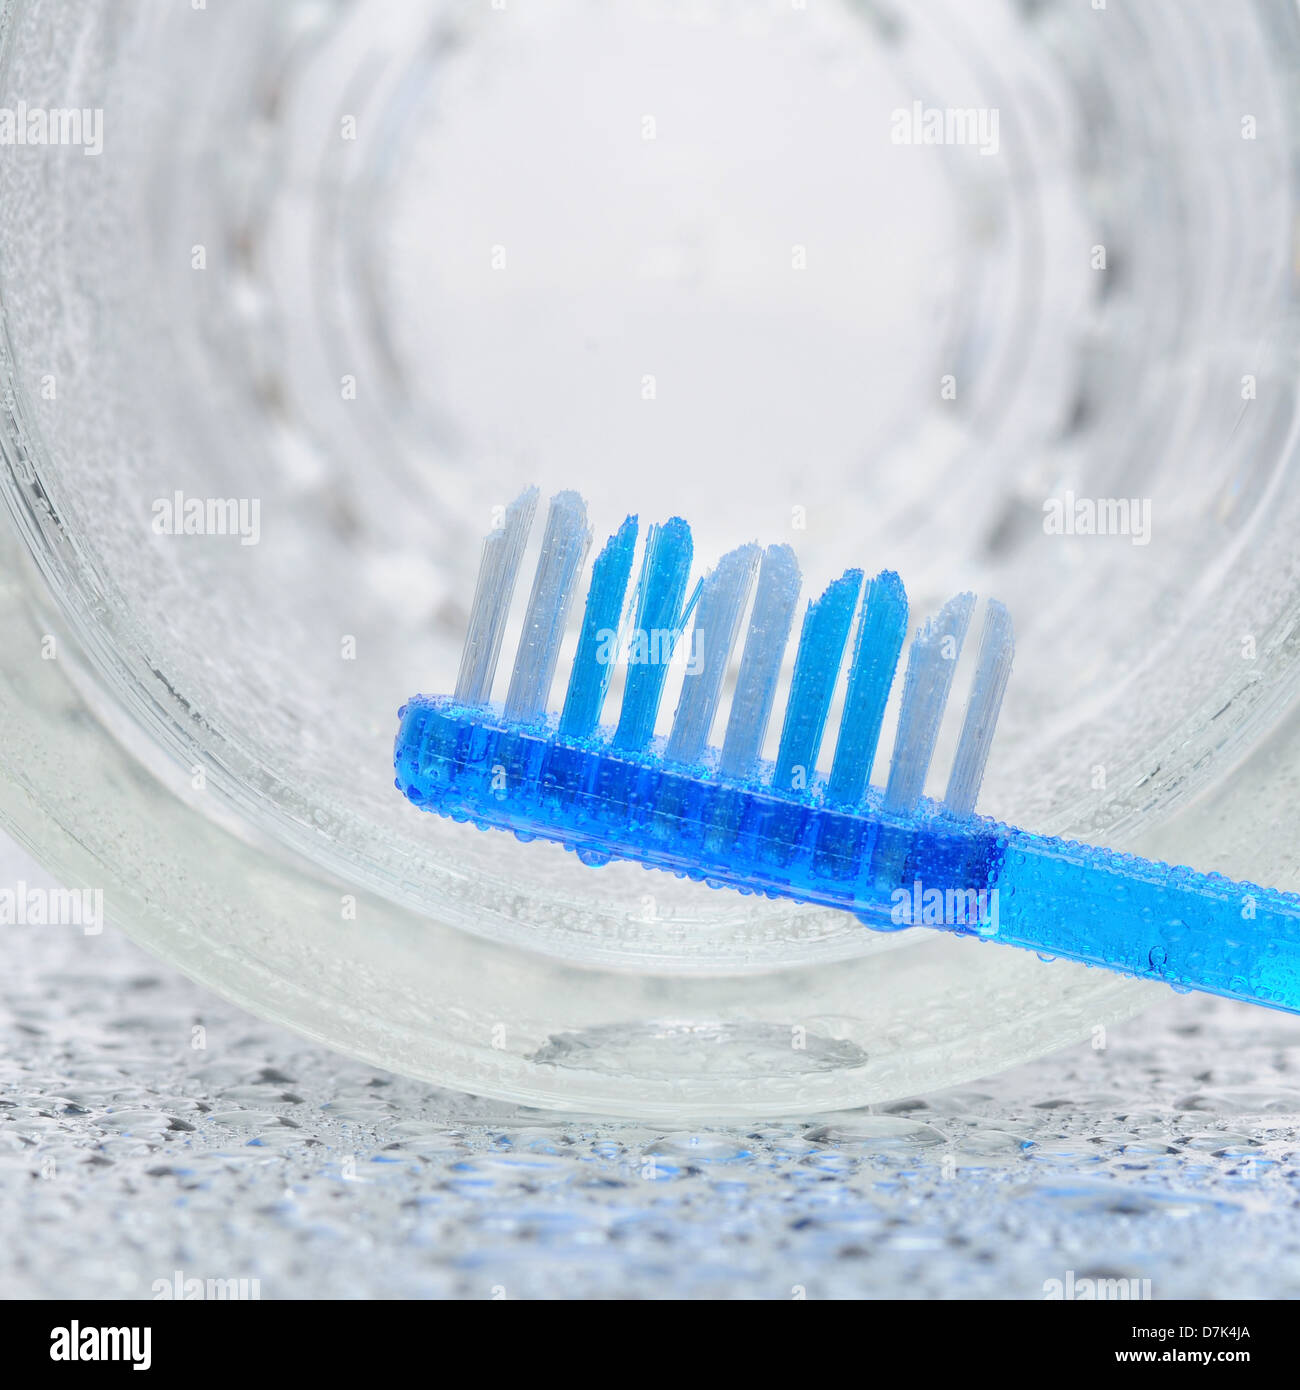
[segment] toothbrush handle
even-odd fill
[[[854,912],[870,928],[889,931],[907,925],[932,925],[1175,985],[1300,1013],[1300,896],[1028,832],[979,817],[955,820],[930,803],[920,816],[891,817],[868,807],[848,811],[813,800],[773,794],[767,785],[729,784],[646,757],[612,752],[602,740],[557,741],[548,728],[502,723],[488,710],[462,708],[451,698],[418,696],[403,707],[395,754],[396,783],[416,805],[462,821],[559,841],[593,865],[621,857],[721,885]]]
[[[997,875],[998,909],[995,930],[984,933],[998,941],[1167,983],[1181,990],[1197,990],[1300,1013],[1300,896],[1101,849],[1015,830],[1008,832],[1004,860]]]

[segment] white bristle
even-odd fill
[[[1004,605],[995,600],[989,600],[977,661],[958,746],[953,762],[944,803],[949,815],[963,819],[973,812],[982,780],[1014,656],[1014,635],[1010,616]]]
[[[890,814],[909,815],[918,807],[928,773],[957,662],[974,605],[974,594],[964,593],[951,598],[936,615],[930,618],[913,640],[909,654],[884,806]]]
[[[715,715],[723,680],[738,633],[740,622],[761,552],[755,543],[731,551],[703,581],[688,656],[695,669],[688,665],[665,755],[667,761],[684,765],[696,764],[704,751]]]
[[[725,735],[719,770],[724,777],[741,781],[752,773],[770,720],[783,657],[791,629],[802,578],[795,555],[789,544],[769,546],[763,556],[758,583]]]
[[[506,508],[502,526],[490,532],[484,541],[480,566],[454,697],[458,703],[469,706],[481,705],[489,700],[509,610],[523,554],[537,505],[538,489],[530,486]]]
[[[578,576],[591,541],[585,505],[578,492],[564,491],[551,498],[544,536],[504,710],[507,720],[527,723],[545,714],[561,643]]]

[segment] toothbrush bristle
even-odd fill
[[[620,717],[612,742],[614,748],[631,754],[643,751],[652,736],[670,659],[688,609],[683,603],[693,558],[692,536],[687,522],[676,516],[665,523],[653,525],[648,533],[637,595],[636,618]]]
[[[603,546],[592,567],[578,643],[558,724],[559,736],[580,742],[598,733],[615,660],[626,654],[627,668],[619,717],[607,747],[622,755],[643,755],[653,735],[670,662],[692,616],[691,646],[663,761],[677,767],[702,769],[751,591],[754,596],[716,771],[722,781],[745,782],[760,774],[760,759],[801,586],[799,566],[791,546],[746,544],[730,552],[687,593],[693,559],[691,527],[679,516],[648,528],[635,590],[628,593],[638,541],[638,517],[629,515]],[[864,803],[907,630],[910,606],[899,574],[883,570],[863,586],[861,570],[850,569],[806,606],[770,789],[796,798],[811,787],[855,613],[857,624],[835,750],[823,795],[827,806],[855,812]],[[564,633],[591,540],[585,501],[575,491],[552,496],[503,714],[507,724],[532,725],[546,715]],[[910,816],[921,801],[976,598],[958,593],[924,623],[911,641],[882,805],[888,814]],[[486,536],[453,700],[469,708],[488,704],[519,571],[538,502],[538,489],[530,486],[506,508],[501,524]],[[1012,663],[1015,638],[1006,606],[990,600],[943,806],[949,820],[967,819],[974,813]],[[634,609],[630,641],[623,630]]]
[[[505,718],[527,724],[545,715],[565,627],[578,576],[591,541],[585,503],[576,491],[561,491],[550,500],[541,549],[504,708]]]
[[[989,600],[973,679],[958,745],[951,769],[944,805],[950,816],[963,818],[973,814],[1014,656],[1014,634],[1009,611],[998,600]]]
[[[666,761],[687,766],[699,763],[712,727],[725,674],[737,638],[743,610],[751,588],[760,553],[758,544],[744,545],[724,556],[715,568],[702,582],[688,656],[688,665],[665,754]]]
[[[615,534],[608,540],[593,564],[581,631],[558,729],[566,737],[585,738],[593,734],[599,723],[613,666],[613,654],[619,633],[637,541],[638,517],[629,515]]]
[[[793,549],[787,543],[769,546],[764,553],[718,769],[724,778],[743,781],[752,774],[768,728],[784,653],[789,637],[802,578]]]
[[[454,697],[461,705],[478,706],[489,700],[517,576],[537,505],[538,489],[530,486],[506,508],[501,526],[490,532],[484,541],[480,565]]]
[[[853,807],[861,800],[870,775],[908,623],[908,604],[902,580],[894,571],[883,571],[868,583],[863,600],[841,722],[827,793],[830,800],[837,805]]]
[[[830,584],[817,601],[810,601],[804,619],[772,783],[773,789],[780,792],[797,791],[811,784],[824,729],[862,583],[862,570],[852,569]]]
[[[912,814],[920,802],[957,663],[974,604],[974,594],[964,593],[952,597],[917,633],[910,648],[897,729],[884,801],[885,810],[896,815]]]

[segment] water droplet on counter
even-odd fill
[[[846,1114],[805,1132],[804,1138],[815,1143],[875,1152],[926,1148],[945,1143],[947,1137],[932,1126],[901,1117],[875,1114]]]

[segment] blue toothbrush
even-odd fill
[[[909,647],[894,745],[884,789],[867,785],[908,626],[907,599],[897,574],[848,571],[806,607],[775,763],[760,760],[801,582],[790,547],[745,545],[729,553],[687,594],[693,555],[690,528],[679,517],[649,528],[634,593],[631,635],[624,622],[639,525],[629,516],[594,561],[572,674],[560,714],[546,712],[565,626],[591,540],[584,503],[571,491],[552,498],[505,705],[489,703],[506,621],[538,499],[532,488],[513,503],[486,541],[458,679],[452,696],[415,696],[401,709],[395,756],[398,788],[417,806],[460,821],[559,842],[591,866],[622,858],[740,891],[845,909],[871,928],[936,927],[1193,989],[1300,1013],[1300,896],[1026,831],[976,815],[975,805],[1014,653],[1013,625],[1003,604],[988,603],[963,724],[943,801],[922,795],[957,661],[974,609],[974,595],[959,594],[919,628]],[[833,693],[852,636],[846,694],[829,777],[815,773]],[[721,749],[708,742],[751,591],[754,597]],[[690,654],[668,738],[653,735],[670,660]],[[628,665],[617,725],[599,727],[613,665],[622,658]]]

